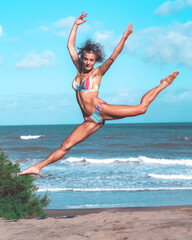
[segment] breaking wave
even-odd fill
[[[38,189],[38,192],[47,192],[45,191],[52,192],[70,191],[79,192],[107,192],[114,191],[112,192],[125,191],[133,192],[140,191],[164,191],[181,190],[192,190],[192,187],[160,187],[158,188],[46,188],[48,189],[44,188]]]
[[[177,180],[192,180],[192,175],[172,175],[158,174],[148,174],[149,177],[159,179],[168,179],[172,180],[171,179],[175,180],[179,179]]]
[[[46,136],[44,135],[28,135],[26,136],[20,136],[20,139],[26,140],[35,139],[41,138]]]
[[[192,166],[192,159],[167,159],[161,158],[163,159],[157,158],[151,158],[143,156],[139,156],[141,157],[132,158],[134,157],[126,158],[112,158],[96,159],[84,158],[82,157],[78,158],[74,157],[70,157],[65,160],[61,161],[61,163],[67,163],[65,162],[72,163],[79,163],[81,162],[91,164],[103,164],[122,163],[127,163],[131,162],[140,163],[154,164],[163,165],[177,165]]]

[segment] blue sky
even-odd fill
[[[192,0],[153,1],[149,0],[126,0],[94,1],[32,0],[0,0],[0,7],[0,117],[0,125],[47,124],[76,124],[84,121],[76,100],[75,93],[71,86],[72,81],[76,74],[76,70],[73,65],[67,50],[67,39],[72,25],[76,17],[80,15],[83,10],[88,13],[87,22],[80,26],[78,30],[76,46],[80,46],[82,42],[89,38],[96,40],[104,46],[107,58],[112,53],[128,24],[133,21],[133,33],[128,40],[123,51],[103,78],[100,90],[99,97],[111,104],[138,104],[142,96],[149,90],[158,85],[160,80],[175,70],[179,70],[180,74],[172,85],[161,93],[149,108],[146,114],[141,116],[115,121],[113,123],[163,122],[192,122],[192,85],[191,81],[192,71]]]

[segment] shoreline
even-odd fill
[[[94,214],[102,212],[147,212],[151,211],[151,212],[155,211],[172,210],[188,209],[192,209],[192,205],[179,205],[175,206],[160,206],[142,207],[127,207],[109,208],[91,208],[73,209],[44,209],[44,210],[47,215],[47,217],[60,217],[64,216],[69,217],[67,216],[74,217],[78,215],[80,216],[90,214]]]

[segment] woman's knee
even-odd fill
[[[140,109],[140,114],[145,114],[148,108],[148,105],[146,104],[142,104],[141,102],[140,107],[139,111]]]
[[[64,139],[64,141],[60,147],[61,150],[64,151],[69,151],[73,145],[71,141],[69,141],[71,140],[67,138],[65,141]]]

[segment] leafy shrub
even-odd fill
[[[34,181],[33,177],[29,175],[23,176],[17,176],[17,173],[20,172],[19,164],[15,164],[11,162],[0,148],[0,217],[7,219],[18,219],[22,218],[41,217],[45,217],[46,213],[43,211],[43,207],[46,207],[50,202],[47,196],[47,192],[42,198],[36,194],[38,187],[32,182]]]

